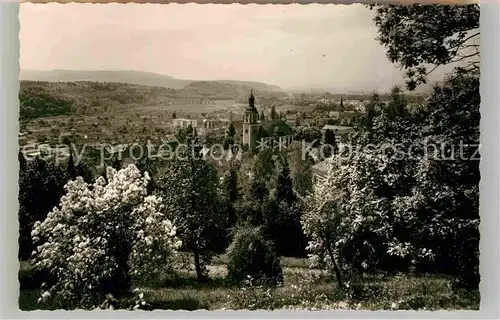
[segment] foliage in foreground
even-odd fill
[[[391,62],[396,63],[405,71],[406,82],[408,89],[413,90],[419,85],[428,81],[428,75],[439,66],[454,63],[461,63],[467,71],[479,71],[479,45],[478,41],[480,37],[479,26],[480,8],[478,3],[464,5],[437,5],[417,4],[405,6],[395,5],[377,5],[369,6],[375,10],[374,21],[378,31],[378,41],[387,48],[387,56]]]
[[[19,192],[18,198],[20,207],[19,212],[19,258],[23,260],[29,259],[34,247],[31,237],[31,231],[36,221],[43,221],[54,206],[58,204],[61,197],[64,193],[64,185],[68,182],[69,178],[68,174],[62,167],[38,157],[30,161],[26,161],[23,154],[20,153]]]
[[[50,271],[50,279],[42,286],[41,301],[54,300],[63,308],[95,308],[105,301],[114,301],[130,294],[133,281],[152,276],[169,272],[172,258],[182,243],[176,239],[176,229],[162,212],[161,198],[154,196],[147,196],[148,175],[142,176],[135,166],[131,165],[119,171],[108,167],[106,178],[100,176],[93,185],[89,185],[79,177],[65,186],[67,193],[61,198],[59,207],[54,208],[43,222],[36,222],[32,233],[33,239],[39,243],[35,253],[34,265],[37,269]]]
[[[282,258],[284,280],[282,285],[275,287],[264,286],[254,283],[239,287],[226,282],[226,271],[224,265],[209,265],[209,280],[203,283],[197,282],[193,271],[185,271],[180,274],[157,278],[152,278],[141,284],[141,293],[137,293],[131,302],[142,301],[136,305],[141,309],[149,310],[160,309],[187,310],[206,309],[210,310],[225,309],[264,309],[268,310],[285,309],[318,310],[346,309],[367,310],[438,310],[442,309],[453,310],[477,310],[479,306],[479,291],[464,292],[466,291],[452,292],[449,278],[441,276],[412,276],[408,275],[382,276],[366,276],[357,283],[353,283],[348,290],[338,288],[331,280],[318,270],[308,268],[306,259]],[[35,282],[44,280],[44,276],[31,268],[29,264],[23,263],[20,272],[21,292],[19,303],[21,310],[34,310],[42,307],[37,301],[39,294]],[[44,304],[43,308],[56,309],[57,305]],[[226,260],[217,258],[213,260],[221,263]]]
[[[371,127],[353,137],[352,143],[359,151],[335,159],[327,180],[316,189],[307,202],[310,206],[303,218],[304,230],[311,238],[309,249],[315,262],[330,270],[334,270],[338,281],[342,271],[351,275],[379,270],[398,271],[409,271],[450,274],[456,276],[458,284],[472,290],[477,290],[479,282],[478,262],[479,220],[478,201],[479,161],[471,158],[476,151],[472,146],[459,151],[459,145],[477,144],[479,139],[479,78],[473,74],[465,74],[458,72],[448,79],[442,87],[436,87],[427,104],[419,111],[411,111],[397,89],[393,93],[393,99],[386,105],[380,105],[371,122]]]
[[[179,236],[183,243],[183,248],[193,254],[198,281],[206,281],[206,272],[205,268],[216,250],[224,240],[227,225],[227,221],[221,209],[218,194],[218,184],[217,173],[213,165],[200,156],[200,146],[189,135],[188,140],[189,150],[168,162],[165,174],[158,179],[158,192],[162,197],[168,212],[168,216],[179,229]]]

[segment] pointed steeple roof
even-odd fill
[[[251,91],[249,99],[249,105],[250,107],[254,107],[255,102],[255,98],[253,94],[253,89],[251,89]]]
[[[246,111],[251,111],[257,113],[258,113],[257,109],[255,107],[255,98],[253,94],[253,89],[251,89],[251,91],[249,99],[249,104],[247,108],[246,107]]]

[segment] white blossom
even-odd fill
[[[78,303],[82,307],[92,308],[98,306],[102,301],[106,292],[100,292],[100,283],[108,278],[119,267],[108,244],[114,241],[125,241],[130,238],[131,250],[128,263],[131,275],[138,277],[148,274],[167,272],[171,265],[170,261],[179,247],[179,241],[175,236],[175,226],[160,212],[161,200],[154,196],[147,196],[146,188],[148,177],[142,177],[140,172],[135,166],[131,165],[119,171],[108,167],[106,172],[108,183],[103,177],[98,178],[93,185],[88,185],[81,178],[68,182],[65,188],[67,193],[61,197],[59,206],[50,212],[44,221],[36,223],[32,232],[33,238],[37,241],[42,240],[35,251],[34,263],[37,268],[47,268],[56,278],[57,282],[41,294],[42,302],[52,297],[63,301]],[[144,249],[154,242],[157,246],[154,252]]]

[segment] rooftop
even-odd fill
[[[316,164],[311,168],[313,172],[321,176],[322,177],[326,177],[327,174],[331,167],[331,159],[325,159],[325,160],[321,162]]]
[[[342,131],[344,132],[349,131],[354,131],[354,128],[352,127],[347,126],[331,125],[326,125],[321,129],[324,130],[331,130],[335,132]]]
[[[271,121],[265,121],[260,123],[259,136],[260,137],[285,136],[293,135],[293,131],[288,124],[281,120],[273,120]]]

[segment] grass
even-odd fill
[[[333,279],[320,270],[308,268],[307,259],[281,258],[285,282],[277,288],[257,287],[253,286],[237,287],[226,281],[225,257],[222,255],[215,258],[208,268],[209,280],[204,283],[196,282],[194,271],[185,268],[176,275],[150,281],[141,285],[146,303],[143,309],[152,310],[157,309],[188,310],[205,309],[209,310],[228,309],[305,309],[309,310],[342,309],[384,310],[399,309],[409,310],[413,309],[434,310],[444,309],[451,310],[469,309],[479,310],[479,292],[452,292],[449,278],[442,276],[423,276],[401,275],[388,277],[378,276],[365,277],[360,284],[352,284],[349,290],[340,290]],[[22,263],[20,272],[21,292],[19,300],[20,310],[32,310],[42,308],[36,301],[40,295],[35,283],[42,280],[33,271],[28,263]],[[54,306],[43,306],[47,309],[54,309]]]

